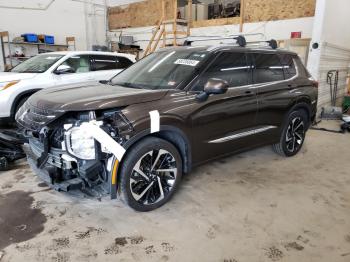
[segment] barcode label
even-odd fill
[[[191,66],[195,67],[200,61],[187,59],[177,59],[175,62],[175,64],[184,65]]]

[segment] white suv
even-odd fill
[[[135,62],[135,56],[128,54],[105,52],[81,51],[67,51],[65,52],[56,52],[41,54],[27,60],[13,68],[10,72],[0,72],[0,122],[12,122],[17,111],[24,102],[34,93],[42,89],[60,85],[71,84],[89,81],[95,81],[108,80]]]

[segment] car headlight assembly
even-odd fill
[[[77,127],[72,127],[66,131],[65,136],[65,141],[66,149],[71,155],[75,156],[80,159],[85,160],[94,160],[96,157],[96,143],[94,138],[89,134],[85,128]]]
[[[20,82],[19,80],[15,80],[17,81],[13,81],[0,83],[0,91],[3,90],[4,90]]]

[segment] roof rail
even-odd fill
[[[245,47],[248,45],[260,45],[264,43],[266,44],[273,49],[277,49],[278,45],[277,41],[274,39],[268,40],[252,41],[248,41],[246,40],[246,36],[251,36],[258,35],[262,36],[266,39],[264,34],[260,33],[256,33],[252,34],[247,34],[231,35],[226,37],[212,36],[193,36],[189,37],[184,41],[184,45],[187,46],[191,46],[193,42],[199,42],[208,41],[215,40],[213,41],[220,40],[232,40],[236,42],[233,44],[236,44],[241,47]],[[195,39],[193,38],[198,38],[197,37],[201,39]]]

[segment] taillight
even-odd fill
[[[319,86],[319,82],[317,81],[312,77],[310,77],[309,80],[310,80],[313,87],[318,88]]]

